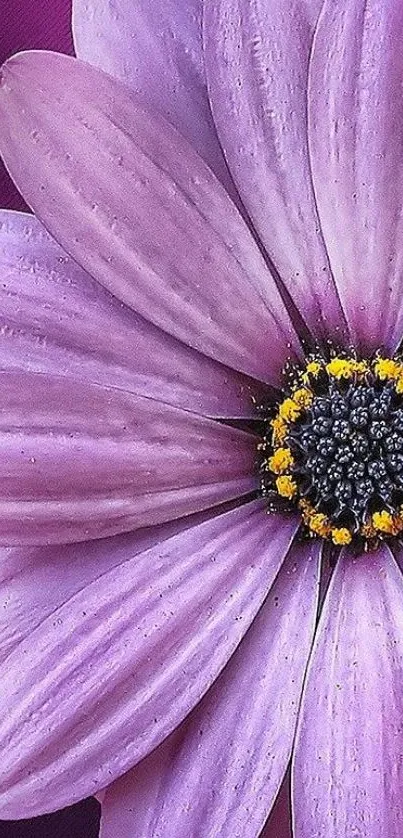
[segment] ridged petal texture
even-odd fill
[[[252,400],[262,398],[262,392],[256,383],[220,365],[172,338],[120,303],[72,260],[49,235],[37,219],[30,215],[0,210],[0,362],[2,370],[19,368],[37,372],[62,374],[71,379],[102,384],[146,396],[198,413],[216,416],[240,417],[257,415]]]
[[[293,801],[296,838],[339,838],[344,835],[362,838],[401,838],[403,827],[403,801],[402,794],[403,772],[403,699],[402,686],[403,664],[403,580],[402,575],[387,547],[381,547],[377,551],[356,556],[347,551],[337,565],[322,613],[306,682],[295,749],[293,780]]]
[[[289,548],[298,522],[275,515],[269,516],[259,500],[182,532],[109,570],[50,614],[8,657],[0,671],[0,705],[6,709],[0,724],[0,781],[2,817],[25,817],[56,809],[99,790],[125,772],[169,735],[206,692],[238,645],[265,598]]]
[[[164,116],[185,136],[223,182],[228,185],[230,180],[211,114],[207,93],[202,50],[202,0],[152,0],[102,0],[73,0],[73,33],[77,57],[94,65],[122,81]]]
[[[401,89],[403,69],[403,4],[397,0],[326,0],[318,26],[311,60],[309,98],[309,136],[313,175],[319,214],[332,266],[355,345],[363,352],[371,352],[383,346],[389,353],[394,351],[402,338],[403,326],[403,112]]]
[[[249,434],[144,397],[101,386],[74,381],[51,374],[18,372],[0,372],[0,397],[8,409],[0,414],[0,449],[3,466],[3,480],[0,492],[0,539],[5,544],[64,542],[102,537],[157,523],[194,512],[257,489],[256,438]]]
[[[321,5],[320,0],[305,3],[300,0],[207,0],[204,4],[204,41],[206,66],[212,110],[219,135],[233,178],[261,239],[283,281],[316,338],[326,341],[331,337],[338,343],[345,331],[345,323],[319,222],[312,185],[308,144],[307,107],[308,66],[314,28]]]
[[[290,756],[304,674],[315,626],[319,572],[319,545],[312,544],[292,548],[264,604],[237,650],[214,685],[198,706],[178,730],[144,761],[109,788],[103,800],[101,838],[175,838],[182,836],[233,838],[257,838],[273,805]]]
[[[66,53],[73,54],[73,50],[71,26],[71,0],[17,0],[11,3],[4,2],[1,5],[0,49],[0,65],[12,55],[22,49],[48,49]],[[0,207],[18,210],[27,210],[26,206],[0,161]]]
[[[30,53],[13,58],[2,68],[0,150],[19,188],[51,233],[76,260],[120,300],[169,333],[220,362],[272,384],[280,384],[285,360],[296,356],[296,338],[272,278],[250,232],[226,192],[193,149],[167,122],[136,104],[127,89],[108,76],[79,61],[50,53]]]

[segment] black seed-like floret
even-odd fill
[[[295,470],[301,494],[338,525],[340,519],[355,521],[357,526],[366,521],[369,514],[385,507],[398,510],[403,501],[403,397],[396,394],[393,384],[372,379],[340,384],[331,380],[326,387],[322,381],[319,395],[315,395],[311,405],[297,422],[290,425],[288,441],[295,459]]]

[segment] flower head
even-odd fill
[[[201,2],[77,2],[73,20],[78,60],[49,53],[24,53],[5,63],[0,80],[0,152],[14,180],[37,217],[1,212],[0,444],[3,452],[0,534],[4,547],[1,569],[6,618],[2,632],[0,694],[7,711],[0,726],[2,815],[24,817],[60,807],[104,788],[102,836],[259,836],[291,760],[295,838],[339,838],[343,835],[398,838],[403,820],[401,669],[403,657],[401,542],[403,496],[402,237],[402,12],[397,0],[336,2],[216,0]]]

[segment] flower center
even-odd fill
[[[381,538],[395,536],[403,531],[403,361],[377,356],[373,361],[359,361],[351,357],[335,357],[328,364],[322,358],[311,360],[303,371],[296,375],[290,394],[278,405],[274,417],[265,419],[266,431],[260,447],[262,454],[262,492],[266,495],[273,491],[297,505],[308,532],[330,540],[337,545],[349,544],[355,537],[373,545]]]

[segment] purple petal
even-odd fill
[[[103,384],[150,397],[202,414],[231,417],[254,416],[256,412],[252,399],[262,397],[257,384],[176,341],[122,305],[87,274],[55,243],[36,219],[31,216],[0,210],[0,357],[2,370],[21,368],[39,372],[62,374],[74,379]]]
[[[23,49],[53,49],[59,52],[73,53],[73,49],[70,22],[71,12],[71,0],[49,0],[45,2],[41,0],[14,0],[10,3],[5,1],[1,5],[0,52],[0,65],[13,54]],[[7,207],[21,210],[26,208],[25,202],[19,194],[0,161],[0,207]]]
[[[305,4],[283,0],[264,2],[256,0],[220,0],[205,3],[205,54],[211,104],[220,139],[233,177],[262,242],[301,313],[317,338],[341,340],[339,332],[345,324],[320,227],[312,188],[307,136],[307,93],[308,65],[314,27],[321,4],[320,0],[311,0]]]
[[[29,544],[60,543],[98,538],[180,517],[240,496],[258,488],[255,436],[135,394],[43,373],[20,371],[0,373],[0,447],[3,479],[0,488],[0,539],[3,544]]]
[[[29,53],[11,60],[3,69],[0,110],[3,115],[1,146],[8,166],[33,207],[52,234],[77,261],[117,297],[164,330],[218,361],[269,383],[279,384],[284,363],[296,350],[296,338],[271,277],[251,235],[231,200],[201,159],[167,123],[137,106],[123,86],[104,74],[76,60],[49,53]]]
[[[199,153],[222,182],[228,186],[230,178],[214,127],[207,94],[202,51],[202,0],[141,0],[117,0],[101,3],[97,0],[73,0],[73,30],[77,57],[84,60],[123,81],[147,103],[174,125]]]
[[[374,838],[400,838],[403,824],[402,769],[403,734],[402,729],[403,707],[402,681],[403,669],[403,577],[387,547],[382,546],[377,551],[356,556],[347,550],[337,565],[323,609],[314,650],[308,671],[297,736],[293,774],[293,801],[295,820],[295,838],[339,838],[343,836],[370,836]]]
[[[118,565],[82,590],[49,616],[8,657],[0,673],[0,705],[9,709],[0,722],[1,763],[0,768],[1,816],[24,817],[55,809],[102,789],[144,757],[174,729],[201,698],[235,650],[262,603],[288,549],[298,522],[294,519],[268,516],[261,501],[249,504],[190,529]]]
[[[103,574],[127,560],[174,535],[213,517],[225,510],[221,507],[216,510],[212,509],[174,521],[109,538],[78,543],[27,548],[1,548],[0,553],[0,663],[48,616],[77,593]]]
[[[102,807],[102,838],[124,838],[129,835],[140,835],[144,838],[187,836],[231,838],[235,835],[251,838],[259,834],[273,805],[289,760],[304,674],[315,626],[319,571],[319,552],[318,545],[296,546],[290,552],[262,608],[242,642],[217,681],[180,729],[147,759],[108,789]]]
[[[403,331],[403,115],[401,92],[403,65],[403,44],[402,39],[403,5],[395,0],[347,0],[341,3],[330,0],[324,4],[316,36],[311,64],[309,107],[312,167],[319,213],[333,269],[354,342],[364,354],[381,347],[392,353],[398,345]]]

